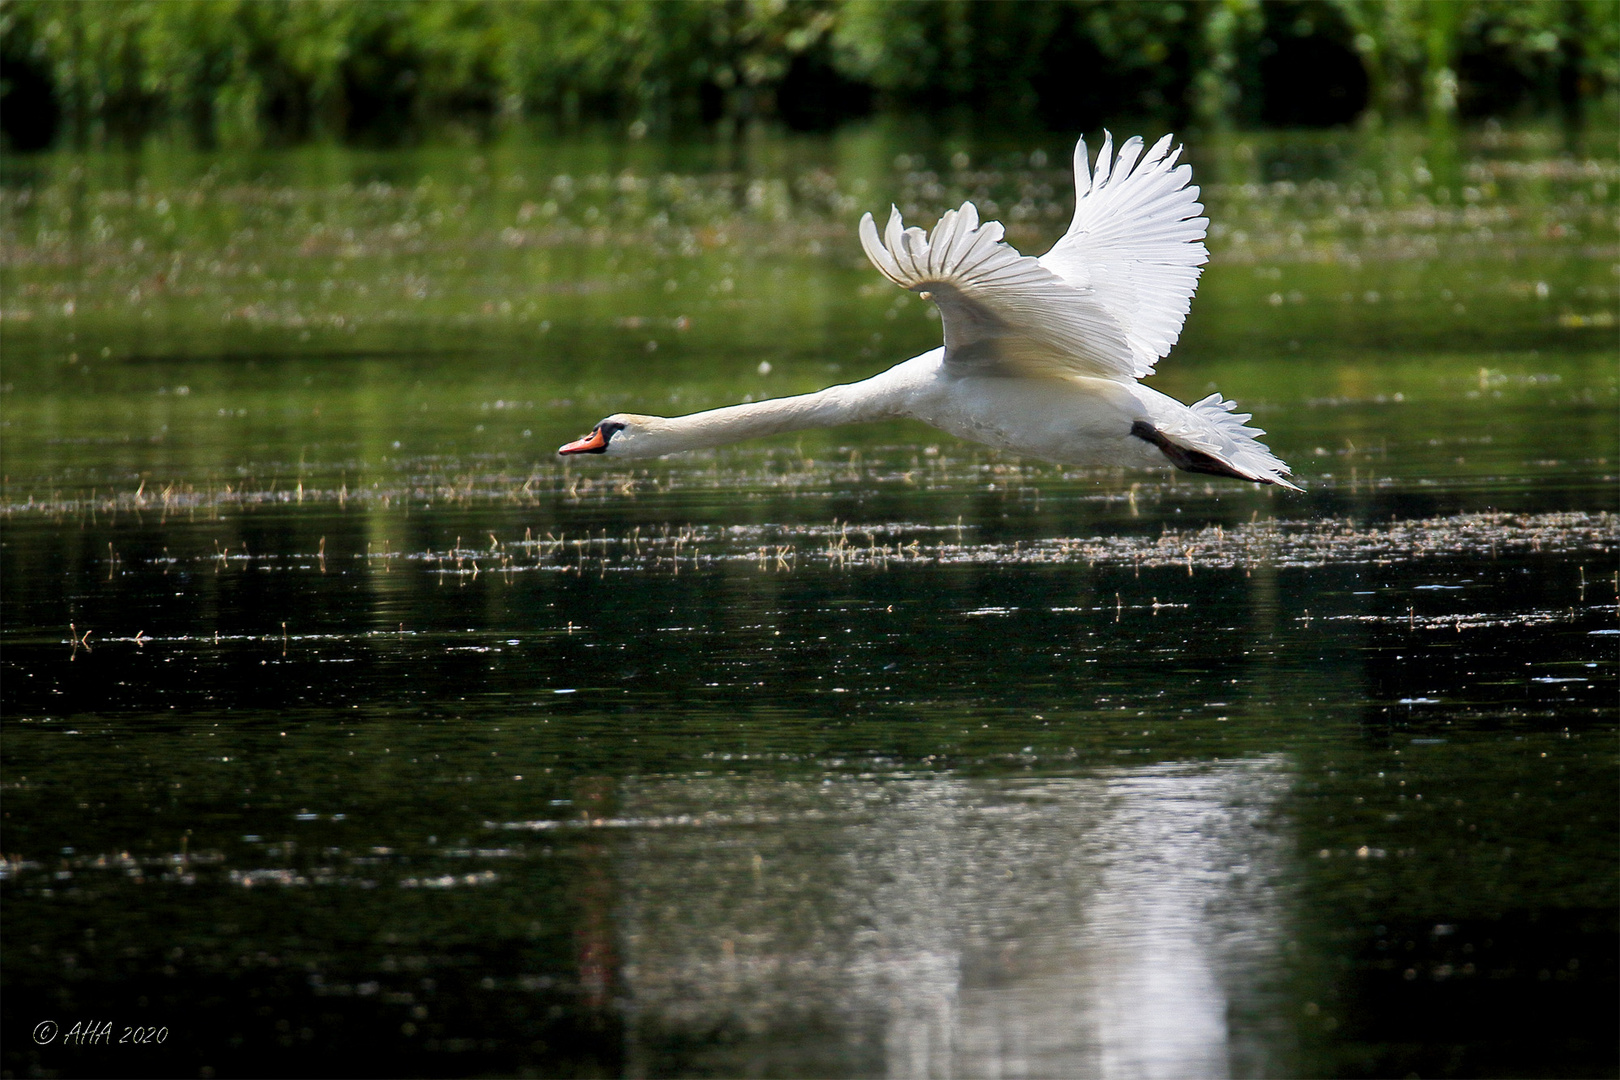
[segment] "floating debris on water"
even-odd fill
[[[169,552],[151,563],[168,571],[185,564],[210,570],[340,572],[350,567],[415,566],[430,574],[470,580],[487,573],[654,573],[744,565],[766,573],[790,573],[798,569],[881,570],[909,566],[1085,566],[1211,570],[1288,569],[1357,564],[1390,565],[1419,559],[1486,555],[1497,558],[1526,554],[1611,553],[1620,549],[1620,514],[1572,511],[1539,514],[1475,513],[1370,524],[1343,517],[1308,520],[1279,519],[1140,534],[1000,540],[973,540],[974,527],[911,522],[670,526],[615,534],[603,529],[577,536],[527,533],[504,541],[490,529],[491,544],[409,551],[373,546],[344,555],[327,550],[323,559],[300,552],[200,552],[186,560]],[[1014,609],[992,606],[969,613],[976,616],[1009,615]],[[1453,591],[1464,586],[1425,584],[1414,589]],[[125,573],[139,568],[121,555],[116,565]],[[1448,620],[1503,617],[1450,615]]]

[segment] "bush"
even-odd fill
[[[1620,3],[1615,0],[1327,0],[969,2],[965,0],[423,0],[103,0],[14,0],[0,8],[0,127],[11,150],[38,149],[65,138],[79,145],[170,131],[203,144],[247,145],[324,138],[390,142],[419,138],[455,124],[482,131],[525,120],[567,125],[592,120],[637,121],[651,128],[770,119],[801,127],[825,127],[876,108],[905,113],[945,113],[1001,126],[1091,127],[1123,117],[1212,123],[1333,124],[1373,112],[1459,111],[1477,115],[1612,102],[1620,82]]]

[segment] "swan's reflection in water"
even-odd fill
[[[632,1074],[1147,1077],[1252,1075],[1285,1071],[1291,1056],[1277,1004],[1289,914],[1282,878],[1291,847],[1278,808],[1290,777],[1284,759],[1271,757],[1113,772],[1082,778],[976,779],[955,776],[804,781],[722,777],[640,782],[622,791],[626,815],[650,822],[708,822],[712,827],[633,828],[622,866],[624,990],[629,998],[629,1063]]]

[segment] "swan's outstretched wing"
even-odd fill
[[[1096,300],[1123,328],[1134,358],[1134,376],[1151,375],[1156,361],[1166,355],[1180,335],[1201,270],[1209,255],[1203,242],[1208,223],[1198,198],[1199,188],[1190,184],[1191,166],[1176,164],[1182,148],[1170,149],[1172,137],[1167,135],[1144,154],[1141,138],[1129,138],[1114,156],[1111,136],[1107,132],[1093,172],[1083,138],[1077,143],[1074,159],[1077,199],[1075,213],[1069,230],[1039,262],[1072,286],[1092,289]]]
[[[1004,241],[1000,222],[979,223],[976,208],[968,201],[959,210],[946,212],[929,236],[918,228],[905,229],[899,211],[892,208],[884,239],[880,241],[872,215],[863,215],[859,229],[863,249],[877,268],[893,282],[936,302],[943,316],[946,365],[961,373],[1052,376],[1081,374],[1119,379],[1131,379],[1137,365],[1123,328],[1089,287],[1074,287],[1031,257],[1022,255]]]

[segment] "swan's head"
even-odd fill
[[[557,451],[560,456],[589,455],[600,455],[617,458],[658,456],[675,448],[662,449],[656,446],[657,440],[653,426],[660,418],[631,414],[616,414],[602,420],[586,435],[562,446]]]

